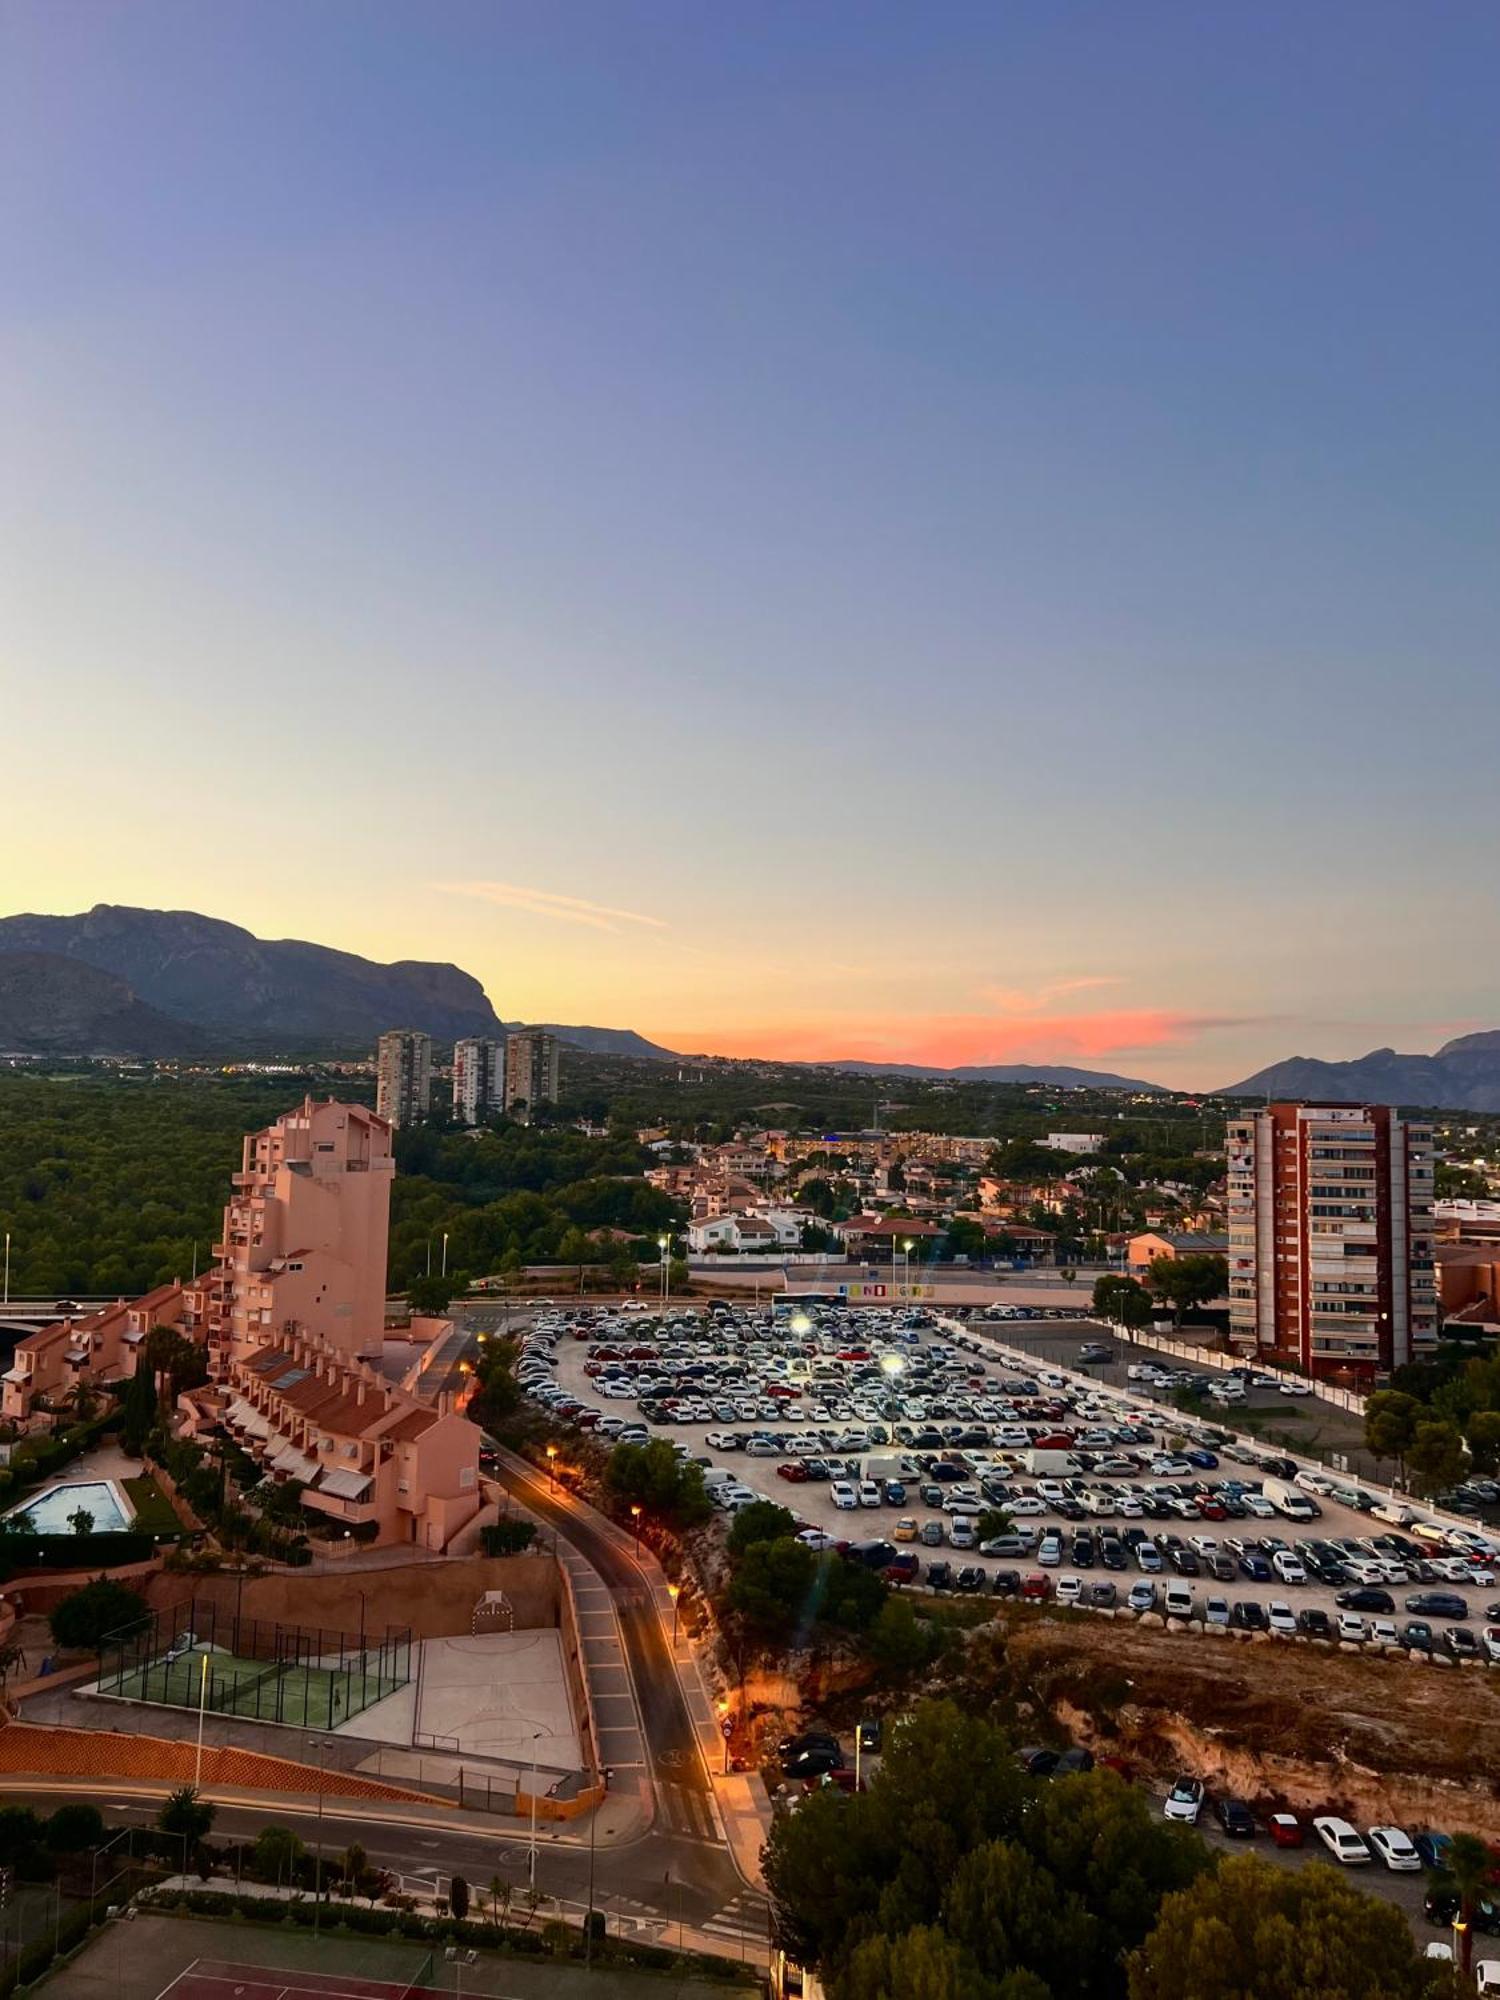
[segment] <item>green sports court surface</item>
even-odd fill
[[[239,1658],[230,1653],[197,1651],[148,1661],[101,1679],[100,1692],[121,1698],[195,1709],[201,1704],[210,1712],[319,1730],[331,1729],[404,1685],[401,1679],[379,1673],[379,1657],[372,1652],[349,1668]]]

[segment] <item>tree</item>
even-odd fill
[[[752,1641],[762,1645],[789,1641],[798,1629],[809,1632],[817,1614],[815,1587],[819,1566],[815,1552],[789,1534],[769,1540],[753,1542],[741,1551],[723,1599],[725,1608],[739,1621]]]
[[[1227,1261],[1225,1256],[1209,1253],[1178,1256],[1157,1256],[1148,1265],[1147,1280],[1150,1288],[1171,1306],[1175,1323],[1180,1325],[1184,1312],[1222,1296],[1227,1286]]]
[[[498,1927],[507,1922],[514,1893],[513,1885],[497,1873],[491,1879],[489,1886],[492,1920]]]
[[[407,1304],[412,1313],[423,1316],[440,1316],[446,1313],[456,1290],[454,1282],[447,1277],[433,1274],[412,1278],[406,1287]]]
[[[455,1920],[461,1923],[467,1919],[470,1905],[470,1897],[469,1886],[465,1877],[460,1874],[454,1874],[450,1879],[449,1902],[450,1910]]]
[[[732,1559],[739,1555],[755,1541],[768,1541],[795,1535],[797,1521],[788,1509],[768,1501],[758,1501],[736,1513],[727,1538],[727,1551]]]
[[[644,1445],[616,1445],[605,1468],[606,1489],[627,1506],[638,1503],[645,1512],[680,1529],[697,1525],[708,1518],[711,1511],[699,1466],[679,1458],[668,1439],[659,1437]]]
[[[1003,1989],[980,1974],[970,1957],[941,1930],[933,1926],[918,1926],[893,1939],[880,1934],[863,1941],[852,1954],[848,1969],[829,1986],[830,2000],[1031,2000],[1024,1990],[1013,1986]],[[1034,1980],[1031,1989],[1037,2000],[1049,2000],[1048,1989]]]
[[[1471,1969],[1474,1905],[1489,1887],[1494,1860],[1486,1842],[1472,1832],[1453,1835],[1446,1853],[1440,1879],[1442,1885],[1457,1894],[1460,1900],[1460,1962],[1463,1975],[1467,1980]]]
[[[139,1457],[157,1420],[158,1406],[156,1384],[150,1369],[139,1362],[126,1387],[122,1405],[121,1443],[129,1456]]]
[[[906,1680],[930,1663],[940,1643],[938,1630],[931,1623],[918,1618],[911,1604],[904,1597],[889,1595],[877,1614],[866,1635],[864,1650],[873,1663],[896,1681]]]
[[[101,1575],[64,1598],[50,1614],[49,1624],[54,1640],[60,1647],[99,1650],[107,1636],[139,1624],[149,1616],[147,1603],[138,1592]]]
[[[306,1852],[305,1844],[292,1829],[279,1825],[264,1827],[256,1837],[251,1852],[250,1866],[252,1874],[261,1880],[279,1885],[295,1881]]]
[[[1413,1396],[1393,1389],[1375,1391],[1367,1398],[1364,1422],[1364,1438],[1366,1446],[1378,1460],[1396,1459],[1400,1483],[1405,1484],[1405,1461],[1415,1437],[1417,1424],[1424,1413],[1422,1404]]]
[[[1469,1419],[1466,1434],[1466,1440],[1475,1471],[1492,1475],[1500,1461],[1500,1410],[1480,1410]]]
[[[1286,1872],[1249,1854],[1222,1859],[1218,1869],[1164,1900],[1155,1928],[1127,1962],[1130,2000],[1329,2000],[1423,2000],[1432,1990],[1407,1920],[1400,1908],[1360,1893],[1332,1868],[1320,1863]]]
[[[104,1838],[105,1826],[102,1814],[94,1804],[79,1801],[57,1807],[45,1826],[45,1842],[51,1852],[62,1855],[76,1855],[97,1847]]]
[[[1098,1278],[1093,1289],[1092,1304],[1095,1316],[1131,1331],[1145,1326],[1152,1319],[1154,1309],[1150,1295],[1136,1279],[1121,1274],[1105,1273]]]
[[[986,1234],[982,1223],[974,1218],[961,1215],[952,1215],[945,1227],[946,1250],[950,1257],[964,1256],[974,1261],[983,1257],[987,1246]]]
[[[91,1511],[81,1506],[68,1516],[69,1525],[75,1536],[81,1538],[92,1534],[95,1524],[95,1517]]]
[[[1426,1420],[1418,1423],[1406,1456],[1406,1467],[1416,1489],[1423,1494],[1436,1493],[1459,1482],[1466,1474],[1469,1459],[1456,1425],[1444,1420]]]
[[[156,1825],[162,1832],[193,1845],[201,1844],[211,1829],[215,1815],[214,1805],[202,1800],[195,1786],[185,1785],[171,1792],[157,1815]]]
[[[977,1527],[977,1536],[981,1544],[1015,1531],[1014,1517],[1002,1507],[991,1506],[980,1515]]]

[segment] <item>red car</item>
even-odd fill
[[[1267,1826],[1274,1844],[1286,1848],[1300,1848],[1304,1843],[1304,1830],[1301,1822],[1294,1814],[1282,1812],[1269,1815]]]
[[[1195,1497],[1194,1503],[1201,1517],[1208,1520],[1222,1521],[1228,1518],[1226,1510],[1220,1501],[1210,1495],[1199,1495]]]
[[[870,1351],[865,1349],[850,1349],[838,1353],[835,1358],[842,1363],[869,1361],[872,1357]]]
[[[802,1483],[808,1480],[809,1475],[805,1466],[793,1461],[784,1461],[776,1467],[776,1475],[793,1483]]]
[[[1051,1580],[1045,1572],[1039,1571],[1025,1574],[1022,1579],[1019,1594],[1022,1599],[1036,1601],[1048,1599],[1052,1593]]]

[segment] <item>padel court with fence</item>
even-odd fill
[[[412,1673],[411,1629],[388,1627],[383,1637],[247,1617],[243,1618],[207,1599],[187,1599],[111,1636],[104,1643],[96,1692],[102,1696],[226,1714],[253,1721],[319,1730],[332,1729],[408,1684]]]

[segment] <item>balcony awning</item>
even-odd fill
[[[226,1422],[258,1438],[266,1438],[270,1432],[270,1422],[241,1397],[232,1400],[226,1413]]]
[[[331,1496],[350,1501],[355,1501],[365,1498],[372,1484],[373,1475],[350,1468],[332,1468],[324,1471],[319,1483],[318,1490]]]
[[[283,1473],[305,1484],[312,1482],[319,1469],[315,1460],[289,1444],[270,1459],[270,1466],[273,1471]]]
[[[16,1366],[4,1373],[3,1382],[14,1384],[24,1384],[29,1381],[29,1372]]]

